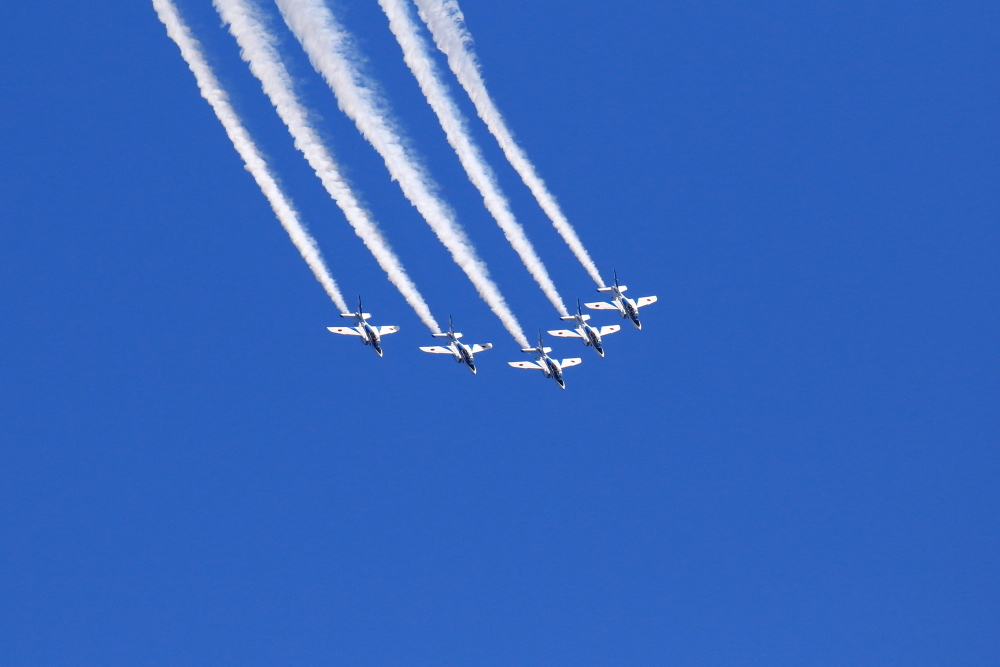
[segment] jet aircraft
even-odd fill
[[[641,330],[642,326],[638,316],[638,308],[657,302],[657,296],[643,297],[633,300],[624,296],[623,292],[627,290],[627,286],[619,286],[617,276],[615,271],[613,286],[598,288],[598,292],[612,292],[614,295],[611,303],[603,302],[596,302],[583,304],[590,309],[601,310],[618,310],[622,318],[630,319],[636,328]]]
[[[538,354],[535,362],[507,362],[511,366],[517,368],[541,370],[546,378],[552,378],[565,390],[565,382],[563,378],[563,369],[583,363],[581,358],[574,358],[564,359],[560,362],[547,356],[552,349],[543,345],[541,333],[539,331],[539,345],[534,348],[522,348],[522,352]]]
[[[372,314],[363,312],[360,296],[358,311],[354,313],[341,313],[340,316],[344,318],[355,318],[355,326],[349,327],[328,327],[328,331],[339,334],[362,337],[364,345],[371,345],[380,358],[384,355],[381,345],[381,337],[399,331],[400,326],[386,326],[376,327],[366,322]]]
[[[562,320],[571,320],[576,322],[575,330],[557,330],[547,331],[550,335],[561,337],[572,337],[581,338],[586,346],[592,346],[601,357],[606,356],[602,343],[602,336],[617,332],[621,329],[620,325],[603,326],[598,329],[586,323],[592,317],[588,314],[583,314],[578,300],[577,314],[561,317]]]
[[[492,343],[466,345],[458,341],[464,334],[454,331],[452,320],[449,316],[449,332],[430,334],[434,337],[449,338],[450,340],[447,346],[440,346],[420,347],[419,349],[425,352],[439,354],[451,354],[457,363],[464,363],[474,375],[478,372],[474,360],[474,354],[491,349]]]

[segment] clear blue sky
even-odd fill
[[[284,46],[308,106],[440,320],[452,313],[468,340],[494,343],[475,377],[446,358],[416,351],[434,340],[388,282],[298,154],[207,0],[178,3],[319,243],[347,296],[362,293],[378,324],[399,324],[384,357],[324,329],[341,321],[283,232],[147,2],[4,2],[0,51],[0,664],[16,667],[172,665],[237,666],[918,666],[998,664],[998,212],[1000,208],[1000,10],[989,2],[463,2],[492,93],[604,272],[616,268],[635,296],[657,294],[640,333],[628,326],[607,340],[607,359],[563,340],[556,351],[585,361],[567,372],[568,390],[505,363],[523,357],[347,120],[286,31]],[[479,202],[408,71],[375,0],[338,3],[401,121],[528,331],[561,324]],[[564,296],[594,300],[596,291],[478,122],[475,133]]]

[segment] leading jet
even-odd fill
[[[491,343],[467,345],[458,341],[464,334],[455,331],[451,317],[449,317],[449,332],[430,334],[434,337],[451,339],[447,346],[441,346],[419,347],[421,351],[438,354],[451,354],[457,363],[464,363],[474,375],[478,372],[474,360],[474,354],[493,348]]]
[[[361,336],[364,344],[372,346],[380,358],[383,354],[380,337],[400,331],[400,326],[386,326],[376,327],[368,323],[371,314],[363,312],[360,296],[358,311],[354,313],[341,313],[340,316],[344,318],[355,318],[355,326],[349,327],[327,327],[330,332],[344,335]]]
[[[627,290],[627,286],[619,286],[616,272],[614,273],[614,286],[598,288],[598,292],[612,292],[614,295],[611,303],[603,302],[596,302],[583,304],[590,309],[601,310],[618,310],[622,318],[630,319],[635,327],[641,331],[642,326],[638,316],[638,308],[657,302],[657,296],[643,297],[633,300],[624,296],[623,292]]]
[[[588,314],[582,314],[579,298],[578,301],[577,315],[564,316],[559,319],[575,321],[576,325],[573,330],[557,330],[547,331],[550,335],[561,337],[570,337],[581,338],[586,346],[591,346],[602,357],[606,356],[602,343],[602,336],[617,332],[621,329],[620,325],[604,326],[597,328],[586,323],[592,317]]]
[[[552,378],[565,390],[565,382],[563,378],[563,369],[583,363],[581,358],[574,358],[564,359],[560,362],[549,357],[548,354],[552,349],[543,345],[541,333],[539,331],[539,345],[534,348],[522,348],[522,352],[538,354],[537,359],[533,362],[508,362],[509,365],[516,368],[541,370],[546,378]]]

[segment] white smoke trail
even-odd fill
[[[205,59],[199,44],[181,18],[176,7],[171,0],[153,0],[154,9],[166,27],[168,35],[179,47],[183,58],[195,76],[202,96],[209,102],[243,161],[264,194],[282,225],[314,274],[336,306],[343,312],[349,310],[335,282],[327,269],[314,240],[309,234],[291,203],[281,190],[269,169],[263,157],[228,100],[228,96]]]
[[[456,0],[414,0],[421,18],[426,24],[438,48],[446,55],[451,69],[473,102],[479,115],[496,139],[508,160],[534,195],[539,204],[582,265],[600,287],[605,285],[596,266],[552,194],[548,190],[524,151],[513,137],[503,117],[489,95],[481,74],[477,57],[472,49],[472,39],[465,24],[463,15]]]
[[[360,71],[357,65],[358,59],[349,36],[321,0],[275,0],[285,20],[302,45],[314,67],[325,79],[337,98],[340,107],[382,157],[393,179],[398,182],[404,194],[422,215],[476,288],[481,297],[498,317],[508,331],[522,347],[528,347],[527,340],[517,320],[448,206],[436,194],[437,187],[412,154],[405,148],[401,135],[375,91],[375,86]],[[217,4],[241,4],[244,0],[216,0]]]
[[[295,94],[291,77],[281,60],[271,36],[259,17],[256,8],[243,0],[214,0],[216,8],[241,48],[241,56],[247,62],[294,139],[295,145],[304,155],[330,195],[341,209],[354,229],[407,302],[431,331],[438,334],[441,330],[423,298],[368,213],[356,198],[330,153],[309,121],[308,113]]]
[[[389,20],[390,28],[403,50],[404,60],[417,80],[422,91],[439,120],[449,143],[455,151],[470,180],[482,195],[486,207],[494,218],[530,273],[562,317],[567,315],[566,308],[543,263],[510,209],[508,202],[500,189],[493,172],[482,156],[469,133],[465,119],[453,100],[439,74],[425,42],[404,0],[378,0]]]

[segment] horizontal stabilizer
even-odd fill
[[[346,318],[352,318],[357,316],[357,313],[341,313],[340,316]],[[372,315],[369,313],[361,313],[361,318],[365,320],[369,319]]]
[[[579,333],[569,330],[553,330],[546,332],[550,335],[560,337],[581,337]]]
[[[450,337],[450,333],[431,333],[432,337],[441,337],[446,338]]]
[[[561,368],[566,368],[578,365],[582,363],[582,358],[567,358],[569,359],[563,359],[560,363]]]
[[[650,296],[648,297],[642,297],[636,300],[636,307],[639,308],[657,302],[657,296]]]
[[[617,306],[610,303],[604,302],[594,302],[592,303],[585,303],[584,306],[590,309],[601,310],[618,310]]]
[[[602,326],[599,331],[599,335],[603,336],[617,332],[621,329],[621,325],[611,325],[607,326]]]
[[[491,343],[487,343],[483,344],[475,344],[471,346],[472,352],[474,354],[491,349],[493,347]]]
[[[398,326],[380,326],[379,329],[379,335],[382,336],[398,332],[401,328]]]
[[[597,291],[602,292],[611,292],[616,291],[614,287],[608,286],[610,287],[597,288]],[[628,289],[626,286],[622,285],[617,288],[619,292],[624,292]]]
[[[507,362],[511,366],[517,368],[542,370],[544,368],[542,366],[534,362],[522,362]]]
[[[339,334],[345,335],[362,336],[362,334],[355,329],[350,327],[328,327],[328,331]]]
[[[438,346],[432,346],[428,347],[420,347],[419,349],[425,352],[437,354],[454,354],[450,348]]]

